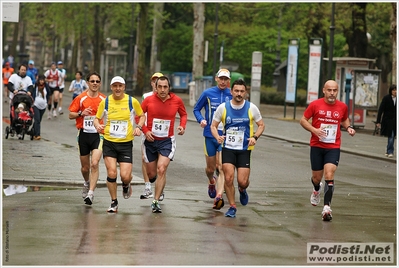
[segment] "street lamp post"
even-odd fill
[[[129,50],[129,54],[128,71],[128,77],[126,81],[126,90],[127,94],[132,95],[133,95],[133,70],[132,66],[133,58],[133,39],[134,37],[133,32],[130,36]]]
[[[335,3],[332,3],[331,23],[330,30],[330,40],[329,51],[329,55],[328,74],[328,79],[332,79],[332,68],[333,56],[334,38],[335,23],[334,19],[335,9]]]
[[[217,51],[218,33],[218,11],[219,5],[220,4],[216,3],[215,18],[215,25],[214,42],[214,47],[213,68],[213,72],[212,76],[215,76],[216,72],[216,67],[217,55]],[[212,79],[212,84],[215,85],[215,81],[216,80]]]

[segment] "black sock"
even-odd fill
[[[324,205],[326,205],[330,206],[334,190],[334,181],[332,180],[327,181],[326,179],[325,183],[326,183],[324,190],[325,188],[324,201]]]
[[[316,185],[313,181],[312,177],[311,176],[311,181],[314,187],[315,191],[319,191],[320,187],[320,183],[319,183]]]
[[[51,111],[51,109],[52,105],[50,104],[48,104],[48,110]]]
[[[54,109],[56,109],[58,105],[58,102],[54,102]]]

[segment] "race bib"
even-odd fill
[[[112,120],[110,122],[110,136],[114,138],[126,138],[127,135],[128,121]]]
[[[168,137],[171,121],[172,120],[166,120],[154,118],[153,120],[152,129],[153,134],[158,137]]]
[[[326,124],[322,123],[320,127],[326,134],[327,136],[324,138],[320,139],[321,142],[328,143],[335,143],[336,139],[337,131],[337,127],[339,127],[335,124]]]
[[[94,121],[95,116],[85,116],[83,122],[83,131],[87,133],[97,133],[96,129],[95,129],[93,121]]]
[[[228,130],[226,131],[225,148],[227,148],[237,150],[241,150],[243,149],[244,137],[244,131],[234,130]]]

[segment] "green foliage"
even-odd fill
[[[176,28],[163,30],[159,35],[160,53],[160,57],[162,64],[162,70],[172,70],[175,72],[192,72],[192,46],[193,34],[192,25],[178,24],[177,23]]]

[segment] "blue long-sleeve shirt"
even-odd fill
[[[231,96],[230,87],[222,90],[218,86],[214,86],[203,91],[196,103],[193,109],[194,116],[195,116],[198,123],[201,123],[202,120],[207,120],[207,125],[203,131],[203,137],[213,137],[210,128],[212,121],[214,113],[219,105],[223,103],[232,99],[232,94]],[[201,111],[203,109],[206,111],[204,117]]]

